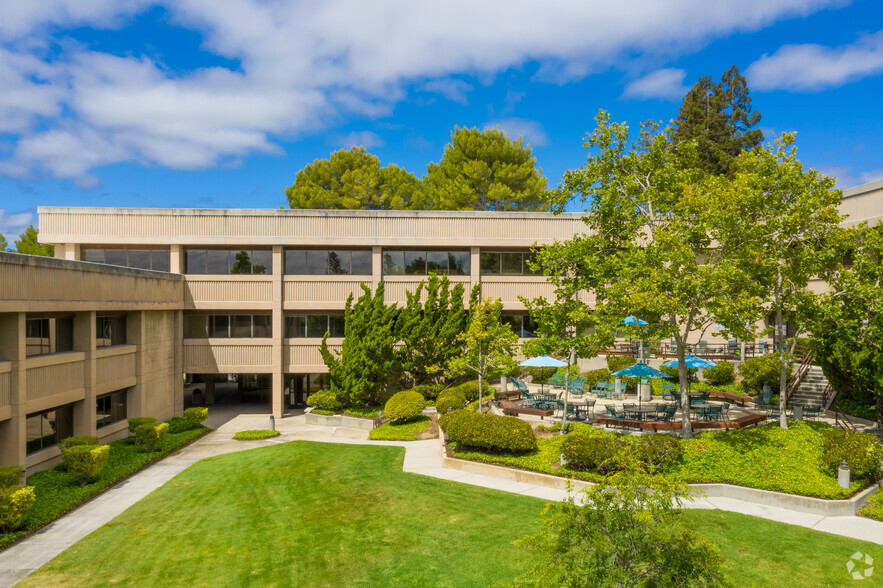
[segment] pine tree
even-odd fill
[[[41,244],[38,240],[39,237],[37,229],[31,224],[24,232],[20,234],[20,239],[15,242],[16,248],[16,252],[23,254],[52,257],[54,254],[54,246],[46,244]]]

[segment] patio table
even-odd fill
[[[656,407],[650,406],[644,406],[640,407],[625,409],[624,410],[627,418],[633,418],[636,420],[646,420],[648,415],[653,414],[654,416],[657,411]]]
[[[691,407],[691,411],[699,415],[704,420],[711,420],[712,417],[719,416],[722,410],[722,406],[717,404],[704,404]]]

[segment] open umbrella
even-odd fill
[[[670,378],[670,376],[660,371],[653,368],[642,362],[638,362],[630,366],[612,373],[611,375],[615,377],[627,377],[650,378]],[[640,408],[641,402],[641,396],[639,392],[638,397]]]
[[[699,369],[717,367],[715,363],[700,357],[689,354],[685,356],[685,364],[688,369]],[[664,367],[676,368],[679,367],[679,359],[673,359],[663,364]]]
[[[648,322],[641,319],[633,315],[629,315],[619,324],[624,325],[631,325],[644,326],[649,324]],[[639,349],[638,358],[639,362],[643,360],[643,343],[642,339],[639,339]]]
[[[556,368],[566,366],[567,363],[546,355],[542,355],[528,359],[518,365],[525,367],[537,367],[542,368],[551,367]],[[543,379],[545,382],[545,373],[543,370]],[[541,392],[544,391],[544,384],[541,388]]]

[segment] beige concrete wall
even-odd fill
[[[181,340],[177,338],[181,311],[139,311],[140,331],[139,353],[135,360],[138,383],[135,388],[140,400],[140,410],[139,414],[153,416],[160,420],[166,420],[174,416],[180,416],[181,412],[176,410],[176,406],[183,406],[183,373],[176,371],[177,360],[176,355],[181,352]],[[130,318],[136,313],[129,313]]]
[[[844,190],[844,197],[840,209],[847,217],[844,224],[855,224],[863,221],[873,224],[883,220],[883,179],[871,183]]]

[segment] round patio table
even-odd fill
[[[658,410],[652,406],[643,406],[634,408],[624,409],[627,418],[633,418],[637,420],[646,420],[647,416],[651,414],[655,414]]]

